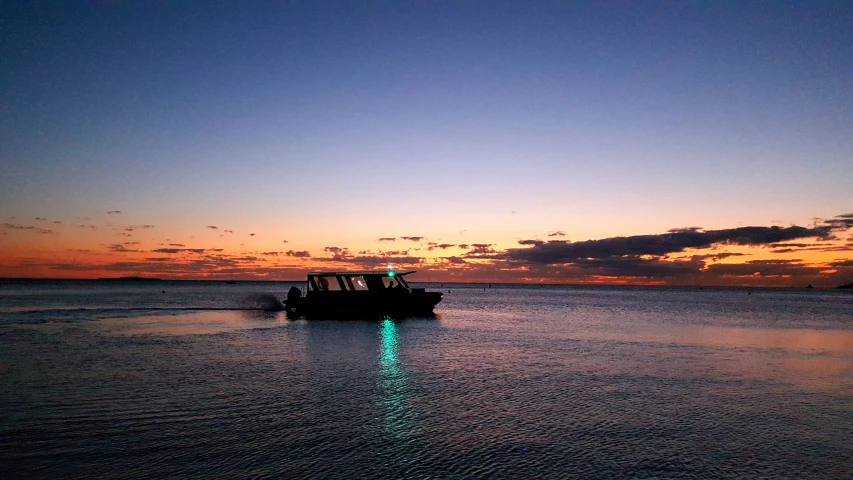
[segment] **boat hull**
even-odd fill
[[[433,308],[442,300],[442,294],[438,292],[426,292],[421,290],[405,291],[397,292],[384,292],[380,293],[368,292],[310,292],[306,297],[288,298],[285,302],[285,309],[290,316],[300,317],[334,319],[367,318],[380,318],[387,315],[396,318],[416,316],[429,316],[433,314]]]

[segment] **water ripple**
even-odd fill
[[[186,325],[197,312],[164,312],[155,319],[143,315],[101,318],[91,312],[75,313],[57,329],[24,327],[19,322],[0,332],[0,478],[140,477],[337,478],[851,478],[849,433],[853,428],[853,354],[836,332],[850,333],[845,304],[794,306],[790,312],[809,311],[810,342],[825,349],[801,349],[788,334],[797,323],[786,310],[795,300],[783,297],[774,317],[761,311],[746,319],[708,320],[720,315],[750,315],[748,308],[726,306],[733,301],[724,291],[713,304],[704,291],[693,306],[692,321],[670,319],[670,298],[629,292],[628,299],[582,291],[579,298],[565,298],[565,291],[484,292],[455,288],[439,320],[324,322],[282,321],[277,317],[246,318],[239,312],[206,312],[197,322],[264,325],[268,328],[231,328],[210,334],[186,334],[174,331],[115,335],[102,321],[116,328],[146,324]],[[748,341],[696,341],[695,332],[731,331],[746,328]],[[755,339],[761,336],[784,340],[768,346]]]

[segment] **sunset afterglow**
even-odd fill
[[[413,269],[419,281],[834,287],[853,279],[853,136],[853,61],[849,23],[832,5],[780,8],[732,3],[657,11],[636,6],[607,9],[569,4],[497,4],[487,13],[466,3],[349,5],[285,2],[271,6],[74,2],[60,6],[4,5],[0,145],[0,277],[51,278],[153,277],[173,279],[297,280],[310,270]]]

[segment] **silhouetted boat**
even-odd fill
[[[307,274],[306,291],[304,297],[299,287],[291,287],[284,303],[286,311],[292,315],[319,318],[364,318],[388,315],[398,318],[411,316],[431,314],[435,306],[442,298],[442,292],[428,292],[423,288],[411,288],[403,277],[415,272],[397,273],[393,271],[362,271],[358,272],[316,272]]]

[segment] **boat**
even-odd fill
[[[414,271],[399,273],[391,270],[386,271],[316,272],[308,273],[304,295],[299,287],[291,287],[284,302],[285,309],[288,315],[318,318],[376,318],[384,316],[399,318],[411,316],[432,315],[434,307],[442,300],[442,292],[428,292],[423,288],[411,288],[403,277],[415,273]]]

